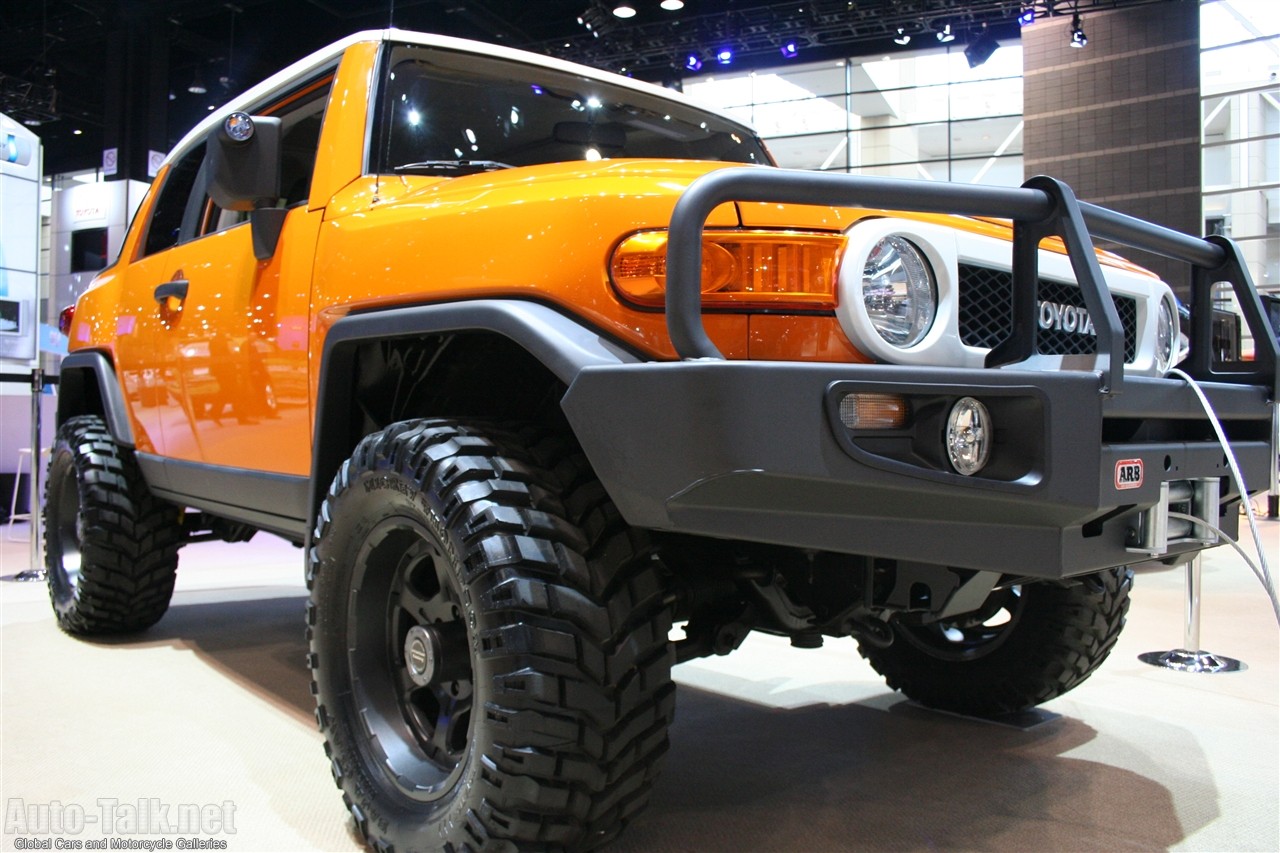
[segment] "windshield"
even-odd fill
[[[752,131],[727,119],[675,101],[558,70],[429,47],[404,45],[391,47],[379,99],[376,165],[379,172],[423,172],[446,176],[500,168],[559,162],[624,158],[689,159],[763,164],[770,161]]]

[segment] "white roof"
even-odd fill
[[[695,102],[675,91],[612,73],[534,53],[477,41],[392,28],[358,32],[323,48],[296,62],[249,89],[215,110],[184,136],[164,160],[166,164],[206,137],[227,114],[239,110],[247,110],[269,98],[272,94],[303,82],[325,67],[336,63],[348,47],[359,42],[380,41],[415,44],[477,54],[492,58],[505,59],[596,79],[610,84],[689,105],[717,115],[740,126],[741,120],[719,109]]]

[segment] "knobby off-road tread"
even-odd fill
[[[83,416],[70,419],[59,428],[46,484],[45,543],[50,596],[60,628],[72,634],[130,633],[148,628],[161,618],[170,604],[183,534],[179,508],[154,496],[147,487],[131,450],[117,445],[99,416]],[[79,495],[81,568],[77,588],[70,590],[62,564],[63,550],[59,531],[64,520],[74,523],[75,506],[64,506],[61,497],[64,477],[74,477]]]
[[[948,660],[929,654],[903,635],[913,628],[895,625],[896,640],[887,649],[860,642],[859,651],[883,677],[890,687],[923,704],[957,713],[990,717],[1021,711],[1063,695],[1087,679],[1108,657],[1125,623],[1133,577],[1131,569],[1115,568],[1084,577],[1073,583],[1042,582],[1024,585],[1022,612],[991,652],[964,661]]]
[[[645,804],[665,753],[675,695],[669,672],[675,658],[668,642],[671,618],[664,587],[644,536],[625,525],[572,440],[534,430],[510,431],[430,420],[397,424],[362,441],[336,476],[318,519],[308,581],[313,591],[308,617],[317,716],[336,781],[360,831],[375,850],[588,849],[612,839]],[[408,837],[385,816],[396,812],[368,795],[378,787],[374,769],[350,766],[361,759],[349,743],[351,724],[333,704],[337,686],[328,683],[317,637],[327,622],[316,593],[320,574],[331,570],[324,544],[349,491],[374,474],[394,473],[427,492],[461,545],[461,582],[470,593],[478,616],[471,633],[475,687],[470,758],[481,766],[466,809],[465,825],[432,837]]]

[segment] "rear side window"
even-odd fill
[[[148,226],[143,255],[149,255],[175,246],[179,241],[184,215],[204,157],[205,146],[201,143],[172,165],[159,192]]]

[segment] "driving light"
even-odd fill
[[[920,250],[905,238],[893,235],[881,239],[872,249],[863,268],[862,292],[865,310],[876,331],[886,342],[907,349],[920,342],[931,328],[937,311],[937,290],[932,271]]]
[[[701,282],[704,303],[791,305],[812,308],[832,308],[840,256],[846,242],[843,234],[752,230],[706,230],[703,235]],[[630,300],[646,306],[661,307],[665,302],[667,251],[667,232],[646,230],[628,237],[615,249],[610,262],[610,278],[620,293]]]
[[[1178,330],[1173,311],[1167,299],[1161,299],[1157,319],[1155,356],[1157,372],[1164,374],[1173,366]]]
[[[981,402],[971,397],[964,397],[957,401],[952,408],[948,417],[945,438],[947,453],[952,466],[958,473],[968,476],[980,471],[988,462],[994,431],[988,410]]]

